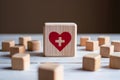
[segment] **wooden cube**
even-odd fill
[[[112,45],[102,45],[100,48],[100,55],[103,57],[108,57],[106,58],[110,57],[110,56],[114,51],[114,46]]]
[[[111,44],[114,45],[114,51],[116,52],[120,52],[120,41],[112,41]]]
[[[11,56],[17,53],[19,53],[24,54],[25,52],[25,47],[21,45],[17,45],[17,46],[10,47],[10,54]]]
[[[90,38],[89,36],[83,36],[81,37],[80,38],[80,46],[86,46],[86,42],[91,39]]]
[[[99,69],[101,65],[101,56],[99,54],[92,53],[85,55],[83,58],[83,69],[86,70],[91,71],[95,71]]]
[[[62,66],[58,64],[48,63],[44,63],[46,64],[41,64],[38,70],[38,80],[63,80],[64,75],[63,77],[64,74],[63,71],[63,66]],[[47,74],[47,75],[46,76],[46,74]]]
[[[26,53],[24,54],[23,54],[17,53],[19,54],[14,54],[12,57],[12,69],[15,70],[25,70],[29,68],[30,64],[30,55]]]
[[[76,47],[77,43],[76,44],[77,29],[77,25],[74,23],[45,23],[44,32],[44,55],[47,56],[62,56],[71,57],[75,56],[76,51]]]
[[[28,41],[28,50],[31,51],[39,51],[40,49],[40,41],[38,40],[31,40],[33,41]]]
[[[19,43],[20,45],[24,45],[26,49],[27,47],[28,40],[29,41],[31,41],[31,37],[29,36],[25,36],[27,37],[20,37],[19,39]]]
[[[109,44],[110,40],[110,37],[106,36],[99,36],[98,38],[99,44],[99,46],[107,44]]]
[[[98,41],[96,41],[90,40],[86,42],[86,50],[91,51],[98,50],[99,46],[98,45]]]
[[[120,61],[120,53],[114,53],[110,55],[110,58],[109,67],[115,69],[120,69],[120,63],[119,65]]]
[[[2,44],[2,51],[9,51],[11,49],[9,48],[15,46],[15,42],[12,40],[8,40],[10,41],[3,41]]]

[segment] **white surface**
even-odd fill
[[[9,56],[8,58],[9,52],[0,52],[0,80],[38,80],[37,77],[37,72],[38,66],[44,62],[56,62],[62,64],[64,67],[64,80],[119,80],[120,78],[120,70],[118,69],[112,69],[108,68],[109,60],[109,58],[102,58],[101,67],[99,71],[93,72],[89,71],[85,71],[81,69],[82,67],[82,59],[83,55],[90,53],[94,53],[91,51],[85,51],[85,48],[83,47],[77,46],[77,56],[75,57],[44,57],[42,56],[43,50],[43,45],[42,43],[41,46],[41,51],[39,52],[30,52],[31,56],[31,65],[29,70],[23,71],[12,70],[11,67],[11,61]],[[21,34],[10,34],[12,35],[5,34],[1,34],[0,37],[0,42],[4,40],[15,40],[17,44],[18,42],[18,38],[21,36],[27,36],[27,34],[25,35]],[[92,36],[90,37],[94,40],[97,40],[97,37],[100,36],[105,35],[103,34],[80,34],[82,35],[78,35],[78,40],[77,38],[78,45],[79,43],[80,36]],[[42,35],[34,34],[28,34],[28,36],[32,36],[32,39],[35,40],[40,40],[43,44],[43,37]],[[120,34],[106,34],[106,35],[111,37],[111,40],[120,40]],[[99,49],[98,51],[93,51],[97,54],[99,53]],[[1,44],[0,43],[0,48],[1,48]]]

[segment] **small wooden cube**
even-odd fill
[[[102,45],[100,48],[100,54],[102,57],[106,57],[106,58],[110,57],[110,56],[114,51],[114,46],[112,45]]]
[[[98,38],[99,44],[99,46],[107,44],[109,44],[110,40],[110,37],[106,36],[99,36]]]
[[[11,56],[17,53],[19,53],[24,54],[25,52],[25,47],[22,45],[18,45],[16,46],[10,47],[10,54]]]
[[[96,41],[90,40],[86,42],[86,50],[91,51],[98,50],[99,46],[98,45],[98,41]]]
[[[63,80],[64,75],[63,77],[64,74],[63,71],[63,66],[59,65],[60,64],[48,63],[44,63],[46,64],[41,64],[38,70],[38,80]],[[46,74],[47,74],[47,75],[46,76]]]
[[[9,51],[11,49],[9,48],[15,46],[15,42],[12,40],[8,40],[10,41],[3,41],[2,44],[2,51]]]
[[[30,64],[30,55],[27,53],[23,54],[17,53],[18,54],[14,54],[12,57],[12,69],[15,70],[25,70],[29,68]]]
[[[19,39],[19,43],[20,45],[24,45],[26,49],[27,47],[28,40],[29,41],[31,41],[31,37],[29,36],[25,36],[27,37],[20,37]]]
[[[120,53],[114,53],[110,55],[110,58],[109,67],[115,69],[120,69]]]
[[[80,38],[80,46],[86,46],[86,42],[91,39],[90,38],[89,36],[83,36],[81,37]]]
[[[91,71],[95,71],[99,69],[101,65],[101,56],[99,54],[92,53],[85,55],[83,58],[83,69],[86,70]]]
[[[40,41],[38,40],[30,40],[32,41],[28,41],[28,50],[31,51],[39,51],[40,49]]]
[[[70,22],[66,23],[60,23],[62,22],[58,23],[54,23],[50,22],[52,23],[45,23],[44,32],[44,54],[45,56],[49,56],[54,57],[52,56],[57,57],[74,57],[76,53],[76,49],[77,41],[76,42],[77,38],[77,25],[74,23],[68,23]]]
[[[115,40],[117,41],[112,41],[111,44],[114,45],[114,51],[116,52],[120,52],[120,41]]]

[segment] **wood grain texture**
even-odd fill
[[[40,41],[38,40],[30,40],[32,41],[28,41],[28,50],[31,51],[39,51],[40,49]]]
[[[86,46],[86,42],[91,39],[90,38],[89,36],[83,36],[81,37],[80,38],[80,46]]]
[[[98,39],[99,42],[99,46],[103,45],[111,43],[110,42],[110,37],[108,36],[99,36]]]
[[[116,52],[120,52],[120,41],[118,40],[114,40],[110,43],[113,45],[114,45],[114,51]]]

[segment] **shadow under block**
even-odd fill
[[[84,56],[83,57],[83,62],[82,66],[83,64],[83,69],[86,70],[91,71],[95,71],[99,69],[101,65],[101,56],[99,54],[91,53],[89,54],[88,54]]]
[[[116,52],[120,52],[120,41],[112,41],[111,44],[114,45],[114,51]]]
[[[56,56],[67,57],[71,57],[75,56],[76,51],[76,47],[77,43],[76,45],[77,30],[77,25],[74,23],[45,23],[44,32],[44,55],[47,56]]]
[[[12,69],[15,70],[25,70],[29,68],[30,64],[30,55],[26,53],[24,54],[18,54],[20,53],[13,55],[12,58]]]
[[[115,53],[111,55],[110,56],[110,60],[109,67],[115,69],[120,69],[120,53]]]
[[[63,80],[64,74],[63,66],[59,65],[60,64],[48,63],[43,63],[45,64],[41,64],[38,70],[38,77],[39,79],[37,80]]]
[[[29,41],[31,41],[31,37],[29,36],[25,36],[27,37],[20,37],[19,39],[19,43],[20,45],[24,45],[26,49],[27,47],[28,40]]]
[[[17,53],[20,53],[24,54],[25,52],[25,47],[21,45],[17,46],[10,47],[10,54],[11,56]]]
[[[93,51],[98,50],[99,46],[98,45],[98,41],[97,41],[90,40],[86,42],[86,50],[89,51]]]
[[[30,40],[32,41],[28,41],[28,50],[31,51],[39,51],[40,49],[40,41],[38,40]]]
[[[91,39],[90,38],[89,36],[83,36],[81,37],[80,38],[80,46],[86,46],[86,42]]]
[[[110,40],[110,37],[106,36],[99,36],[98,38],[99,44],[99,46],[107,44],[109,44]]]
[[[102,45],[100,48],[100,54],[102,57],[106,57],[106,58],[110,57],[111,53],[112,55],[114,51],[114,46],[112,45]]]
[[[8,40],[10,41],[3,41],[2,44],[2,51],[10,51],[10,47],[11,47],[15,46],[15,42],[12,40]]]

